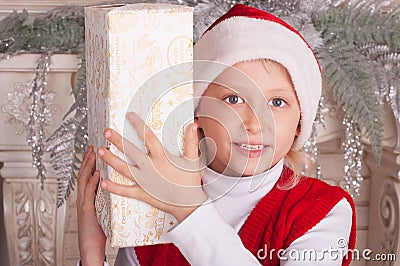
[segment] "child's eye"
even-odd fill
[[[231,95],[227,97],[223,100],[229,103],[230,104],[240,104],[244,102],[244,100],[240,97],[236,95]]]
[[[269,104],[275,107],[282,107],[286,105],[288,103],[284,102],[286,101],[280,98],[275,98],[271,100],[270,100]]]

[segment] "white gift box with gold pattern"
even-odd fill
[[[88,108],[88,121],[89,143],[96,148],[108,146],[102,134],[107,127],[111,127],[145,151],[144,145],[138,138],[133,128],[126,120],[126,112],[131,111],[137,112],[173,155],[182,155],[182,139],[184,127],[193,120],[192,87],[192,71],[191,64],[181,65],[177,64],[192,61],[192,49],[193,9],[189,7],[165,4],[129,4],[85,7]],[[156,209],[140,201],[110,194],[100,188],[97,190],[96,203],[97,217],[112,246],[118,247],[135,246],[169,242],[164,233],[175,225],[176,221],[173,216]],[[100,170],[101,178],[107,178],[116,182],[128,185],[132,182],[98,159],[96,167]],[[109,145],[112,152],[127,160],[113,145]]]

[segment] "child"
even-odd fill
[[[319,65],[311,49],[298,32],[281,20],[266,12],[242,5],[236,5],[206,31],[194,47],[194,59],[210,61],[210,66],[216,63],[225,67],[215,67],[210,76],[213,82],[209,86],[195,85],[193,95],[202,97],[199,103],[196,99],[196,120],[188,128],[185,137],[184,161],[190,170],[175,167],[163,153],[162,145],[136,114],[128,114],[128,119],[143,139],[149,153],[145,154],[112,130],[106,130],[105,137],[122,150],[123,141],[126,155],[135,162],[136,166],[129,166],[105,149],[98,149],[99,157],[121,173],[137,181],[135,186],[123,186],[107,180],[101,182],[102,188],[120,195],[140,199],[175,216],[179,223],[168,234],[173,243],[159,245],[120,249],[116,261],[116,265],[236,265],[348,265],[355,245],[355,213],[352,198],[340,188],[331,186],[319,180],[300,176],[302,156],[298,151],[310,135],[321,92],[321,75]],[[105,237],[97,223],[93,204],[96,185],[99,179],[99,171],[94,171],[95,159],[93,149],[89,147],[83,161],[78,180],[78,209],[79,245],[83,265],[102,265],[104,258]],[[193,170],[193,163],[199,162],[197,134],[197,128],[204,134],[209,166],[203,170]],[[175,184],[162,194],[167,188],[160,187],[149,195],[146,180],[154,181],[155,176],[162,177]],[[191,193],[187,192],[186,187],[192,188]]]

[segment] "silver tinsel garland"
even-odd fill
[[[151,2],[168,2],[194,6],[194,40],[196,41],[200,36],[215,20],[226,12],[229,8],[238,3],[249,5],[275,14],[290,24],[301,33],[313,49],[324,46],[324,41],[320,33],[315,27],[311,18],[313,13],[323,12],[332,7],[339,7],[345,5],[345,0],[288,0],[282,1],[266,0],[156,0]],[[65,122],[60,127],[47,141],[48,147],[47,151],[51,152],[51,165],[56,171],[59,183],[57,205],[61,206],[74,187],[76,175],[80,162],[76,154],[83,152],[87,143],[86,90],[84,86],[77,86],[76,101],[65,117]],[[36,73],[32,88],[32,105],[30,111],[29,130],[27,139],[32,148],[33,165],[38,169],[38,176],[43,184],[45,176],[45,169],[42,163],[44,144],[44,122],[47,114],[46,103],[42,100],[46,87],[46,76],[49,70],[50,52],[43,53],[36,69]],[[361,51],[374,65],[374,70],[379,86],[377,93],[384,96],[389,103],[397,119],[400,120],[399,109],[400,102],[399,83],[400,56],[385,45],[374,43],[359,47]],[[363,149],[357,123],[345,115],[343,122],[346,128],[344,144],[346,165],[344,170],[345,182],[345,188],[353,195],[358,194],[362,182],[361,169],[361,162]],[[310,154],[317,168],[316,176],[321,177],[321,168],[318,160],[317,137],[316,125],[325,123],[322,115],[323,101],[321,99],[319,111],[313,126],[313,133],[303,150]],[[377,0],[360,1],[352,0],[350,4],[354,7],[359,3],[369,2],[371,7],[375,10],[387,5],[392,1],[381,3]],[[14,42],[18,41],[17,35],[0,41],[0,51],[5,52]],[[44,48],[44,51],[56,51],[59,47]],[[2,58],[8,58],[9,54],[5,54]],[[11,54],[18,54],[22,51],[16,51]],[[73,116],[67,119],[74,111]]]
[[[8,38],[6,39],[0,40],[0,53],[2,53],[6,51],[15,40],[12,38]]]
[[[343,158],[347,161],[344,167],[344,182],[345,180],[344,188],[350,195],[354,196],[358,196],[360,192],[361,184],[363,180],[361,173],[362,166],[363,146],[361,142],[361,134],[357,127],[357,123],[345,115],[343,119],[343,124],[346,128],[345,133],[345,139],[343,143],[345,153]]]
[[[325,122],[323,114],[323,110],[325,109],[324,104],[324,96],[321,96],[318,107],[317,114],[313,123],[312,132],[310,137],[306,143],[304,144],[303,149],[304,152],[310,155],[311,159],[315,166],[315,174],[316,178],[321,179],[322,177],[321,167],[320,163],[318,159],[319,151],[318,152],[317,137],[318,137],[317,130],[317,126],[321,124],[324,128],[325,126]]]
[[[45,174],[46,170],[43,164],[44,144],[44,129],[46,121],[46,117],[49,111],[46,105],[45,98],[46,88],[47,86],[46,77],[49,71],[50,61],[50,52],[41,55],[38,62],[35,72],[35,77],[33,81],[30,96],[32,98],[32,102],[29,113],[28,130],[27,140],[29,145],[31,145],[32,151],[33,167],[37,168],[38,172],[37,178],[40,178],[42,190],[44,186]]]
[[[52,168],[56,171],[58,183],[57,207],[61,206],[70,194],[74,187],[76,176],[76,172],[79,168],[81,161],[77,156],[77,154],[83,154],[87,144],[88,139],[87,130],[87,109],[86,104],[87,100],[85,88],[80,88],[74,104],[67,113],[64,118],[65,122],[47,139],[48,146],[47,150],[50,154]],[[65,120],[67,116],[74,111],[76,113],[69,119]]]
[[[376,78],[378,82],[378,86],[379,94],[385,97],[385,99],[390,106],[396,119],[400,122],[400,52],[393,52],[388,45],[379,45],[374,43],[370,43],[364,45],[360,47],[360,51],[370,60],[371,60],[374,66],[374,71]]]

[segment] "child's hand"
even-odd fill
[[[100,158],[120,173],[136,182],[136,185],[130,186],[123,185],[107,180],[101,181],[101,186],[108,191],[122,196],[139,199],[155,207],[171,214],[180,222],[184,219],[202,203],[206,200],[207,196],[203,191],[201,185],[201,179],[198,149],[197,124],[193,124],[187,129],[184,148],[184,157],[177,157],[170,154],[164,149],[161,143],[156,136],[137,114],[130,113],[127,118],[135,128],[140,138],[143,139],[149,154],[147,154],[121,136],[121,135],[111,129],[107,129],[104,134],[105,137],[128,157],[134,164],[130,165],[107,150],[103,148],[98,151]]]
[[[94,171],[95,167],[95,159],[96,157],[92,147],[88,147],[78,174],[78,187],[77,192],[78,192],[76,204],[77,204],[78,232],[78,241],[82,265],[103,265],[105,254],[105,250],[106,238],[100,226],[97,221],[94,203],[95,197],[95,192],[99,179],[99,171]]]

